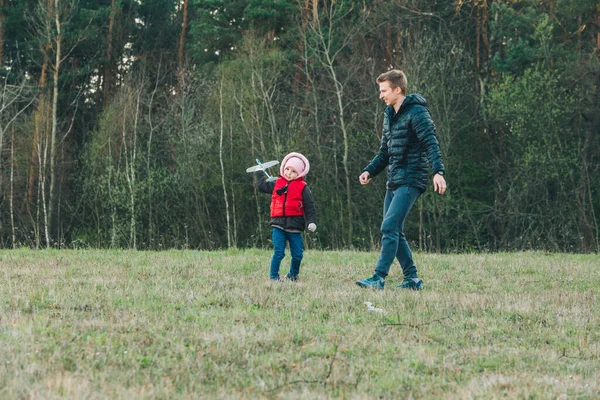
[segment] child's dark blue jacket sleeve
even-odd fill
[[[304,216],[307,224],[313,223],[317,224],[316,213],[316,209],[312,195],[312,194],[308,186],[305,186],[302,193],[304,210]]]
[[[266,179],[265,175],[263,171],[256,171],[254,174],[257,186],[260,192],[267,193],[271,194],[273,192],[275,185],[275,181],[270,182],[266,180]]]

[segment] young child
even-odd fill
[[[266,181],[264,171],[256,171],[255,175],[259,191],[271,194],[270,221],[272,228],[272,239],[274,251],[270,267],[270,280],[280,280],[279,273],[280,264],[285,255],[286,241],[289,242],[291,257],[290,270],[286,277],[293,281],[297,281],[303,256],[303,246],[302,231],[307,227],[310,232],[316,232],[316,211],[312,195],[304,179],[310,169],[310,165],[306,157],[299,153],[292,152],[285,156],[280,166],[280,175],[275,182]]]

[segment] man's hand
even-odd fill
[[[316,224],[314,223],[310,223],[308,226],[308,230],[311,232],[315,232],[317,228]]]
[[[370,175],[371,174],[367,171],[366,171],[359,176],[359,180],[362,185],[365,185],[369,183],[369,182],[373,179],[369,177]]]
[[[434,191],[438,192],[441,196],[445,193],[447,185],[445,180],[443,176],[439,174],[435,174],[433,178]]]

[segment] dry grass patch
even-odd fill
[[[0,251],[0,398],[334,398],[490,398],[509,397],[558,398],[562,397],[599,398],[600,364],[600,311],[596,304],[600,294],[600,273],[595,256],[536,253],[443,255],[415,254],[426,289],[421,292],[395,290],[400,280],[398,265],[394,266],[385,291],[377,292],[361,290],[353,282],[371,274],[376,253],[307,251],[301,274],[302,283],[273,283],[267,280],[271,252],[259,250],[212,252],[182,251],[152,252],[116,251]],[[384,311],[370,312],[365,302]]]

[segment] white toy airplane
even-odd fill
[[[263,163],[258,159],[256,159],[257,165],[250,167],[246,169],[246,172],[250,173],[261,170],[266,174],[268,182],[269,181],[273,181],[277,179],[277,178],[272,176],[267,172],[267,168],[269,168],[279,163],[279,161],[277,160],[270,161]]]

